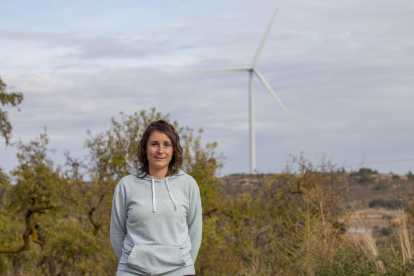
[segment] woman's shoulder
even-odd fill
[[[179,170],[179,172],[173,176],[172,175],[173,180],[179,181],[180,183],[184,183],[184,184],[194,188],[197,187],[198,189],[198,185],[196,181],[193,177],[182,170]]]
[[[135,172],[131,174],[123,177],[118,183],[116,187],[116,189],[124,189],[129,186],[132,185],[136,185],[140,183],[145,183],[147,180],[144,178],[140,178],[137,172]]]

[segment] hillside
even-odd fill
[[[343,175],[346,185],[345,196],[346,202],[356,210],[349,215],[353,225],[359,225],[362,218],[365,228],[374,233],[380,233],[386,236],[390,233],[390,225],[400,217],[398,207],[407,205],[414,197],[414,181],[410,180],[405,176],[397,176],[390,174],[373,174],[363,175],[344,173]],[[224,177],[224,182],[223,189],[227,194],[228,197],[236,197],[242,194],[250,193],[254,196],[255,192],[267,181],[271,180],[273,175],[257,174],[259,175],[243,174],[235,174]],[[362,228],[350,227],[347,232],[354,234],[359,234]],[[340,220],[343,222],[344,218]]]
[[[372,174],[367,177],[354,176],[349,173],[344,173],[347,185],[347,198],[349,199],[349,203],[353,203],[360,208],[367,208],[373,205],[377,205],[381,202],[390,202],[402,199],[409,201],[414,195],[414,181],[410,181],[406,176],[401,176],[397,177],[391,174]],[[237,196],[237,194],[252,193],[263,185],[267,179],[271,178],[272,174],[259,174],[255,175],[249,174],[233,174],[224,177],[223,189],[230,197]]]

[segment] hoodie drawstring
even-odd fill
[[[157,212],[156,211],[155,193],[154,183],[154,179],[152,178],[151,177],[152,187],[152,197],[153,213]],[[171,200],[174,206],[174,209],[177,210],[177,207],[171,192],[169,186],[168,181],[169,180],[165,179],[165,183]]]
[[[152,199],[153,211],[155,214],[156,210],[155,195],[154,183],[154,179],[152,178],[151,177],[152,185]]]
[[[169,180],[165,179],[166,186],[171,200],[174,206],[175,210],[177,210],[176,204],[174,200],[169,187],[168,181]]]

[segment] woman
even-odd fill
[[[155,275],[172,276],[195,275],[194,265],[201,242],[202,230],[202,212],[199,188],[196,182],[191,176],[180,170],[182,163],[182,149],[179,136],[172,125],[162,119],[151,123],[146,129],[138,145],[137,160],[139,169],[134,173],[121,179],[115,189],[113,200],[110,231],[111,244],[119,260],[117,276],[136,275]]]

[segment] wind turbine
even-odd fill
[[[250,168],[251,174],[256,174],[256,160],[255,137],[254,114],[254,91],[253,78],[255,74],[270,93],[275,99],[288,116],[293,120],[291,116],[281,101],[263,76],[256,68],[257,63],[268,35],[278,10],[276,10],[269,25],[263,38],[254,56],[253,63],[251,67],[243,67],[222,69],[203,71],[198,71],[194,73],[207,73],[230,72],[234,72],[249,71],[249,117],[250,139]]]

